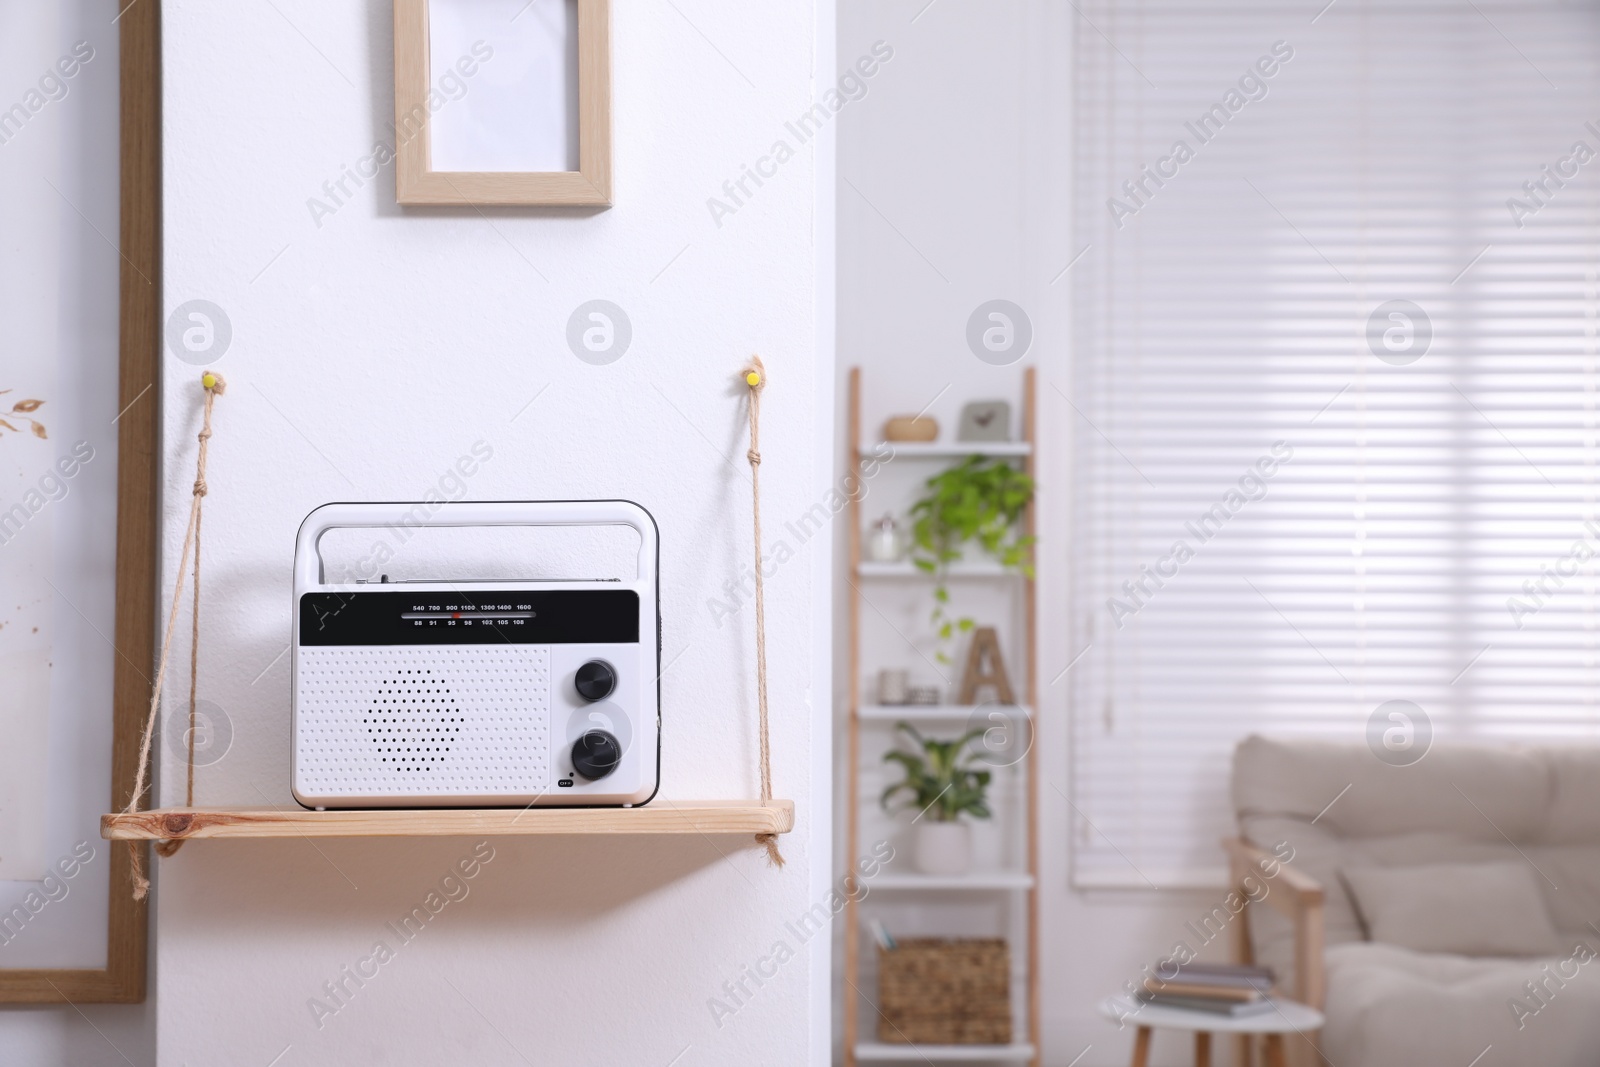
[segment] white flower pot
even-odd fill
[[[959,875],[967,873],[971,865],[971,845],[970,826],[963,821],[940,822],[925,818],[916,823],[914,847],[915,865],[922,873],[933,875]]]

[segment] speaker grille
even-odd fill
[[[383,763],[394,763],[409,771],[431,771],[444,761],[461,729],[461,710],[444,677],[430,669],[408,669],[387,681],[373,699],[370,714],[363,719]]]
[[[551,654],[546,646],[475,647],[297,647],[296,776],[299,793],[312,797],[515,795],[534,794],[549,788]]]

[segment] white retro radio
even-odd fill
[[[292,685],[292,790],[301,804],[316,808],[571,805],[638,806],[655,795],[659,778],[659,670],[658,537],[653,519],[642,507],[627,501],[529,501],[505,502],[327,504],[310,513],[299,530],[295,555]],[[330,529],[347,527],[532,526],[630,526],[641,538],[634,580],[473,580],[334,585],[324,581],[319,539]]]

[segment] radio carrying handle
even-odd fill
[[[297,535],[294,564],[296,585],[300,590],[325,583],[319,542],[324,534],[334,528],[397,528],[495,526],[581,526],[628,525],[641,537],[636,569],[638,580],[653,583],[657,580],[658,534],[652,515],[640,505],[626,500],[575,500],[571,501],[467,501],[433,504],[410,502],[330,503],[316,508],[304,519]]]

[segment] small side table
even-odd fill
[[[1275,999],[1275,1010],[1242,1017],[1227,1016],[1203,1011],[1140,1003],[1123,996],[1106,998],[1100,1005],[1101,1013],[1116,1022],[1133,1024],[1136,1028],[1132,1067],[1147,1067],[1153,1028],[1188,1030],[1195,1033],[1195,1067],[1211,1067],[1211,1034],[1266,1035],[1265,1048],[1267,1067],[1285,1067],[1284,1034],[1309,1033],[1320,1029],[1325,1021],[1322,1013],[1299,1002]]]

